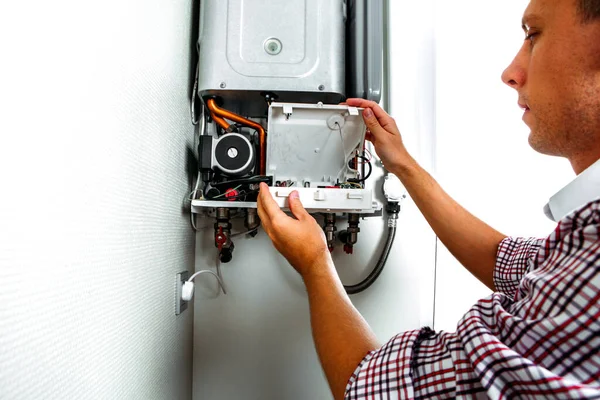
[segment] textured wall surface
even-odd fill
[[[233,261],[223,266],[223,273],[229,294],[216,297],[216,285],[212,277],[204,275],[197,285],[195,299],[194,334],[194,399],[300,400],[332,398],[315,352],[310,330],[307,296],[300,278],[276,252],[263,231],[254,239],[237,238]],[[378,281],[364,293],[352,297],[353,302],[371,325],[381,341],[386,341],[398,332],[433,324],[435,237],[412,202],[407,201],[400,216],[397,237],[386,267]],[[419,2],[391,2],[392,25],[391,62],[392,109],[409,147],[426,167],[432,168],[433,103],[433,64],[431,0]],[[355,283],[366,276],[379,255],[385,220],[380,219],[361,221],[361,230],[354,256],[345,256],[341,248],[335,249],[334,260],[344,283]],[[209,228],[198,235],[196,268],[214,268],[216,251],[212,238],[212,221],[202,220],[198,224]],[[371,184],[379,188],[378,169]],[[233,228],[241,231],[244,226],[238,225]],[[339,222],[339,230],[345,225]]]
[[[3,59],[0,69],[0,174],[3,194],[0,199],[0,399],[190,399],[192,387],[192,310],[175,317],[175,273],[193,268],[194,237],[183,209],[184,199],[190,190],[187,153],[193,136],[188,107],[191,55],[192,0],[110,0],[98,2],[36,0],[29,2],[3,2],[0,6],[0,45]]]

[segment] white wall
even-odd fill
[[[175,317],[175,273],[193,267],[194,243],[188,217],[183,212],[183,200],[190,188],[186,162],[187,148],[193,141],[188,109],[191,43],[192,1],[144,0],[86,2],[73,0],[39,1],[0,3],[0,47],[3,53],[0,68],[0,172],[2,187],[0,206],[0,399],[185,399],[191,397],[192,312]]]
[[[237,239],[233,262],[222,266],[228,294],[217,296],[216,285],[211,276],[204,276],[198,285],[195,297],[194,336],[194,399],[328,399],[330,394],[315,352],[310,331],[307,297],[300,278],[276,252],[262,231],[256,239]],[[435,238],[412,202],[406,202],[400,217],[398,235],[387,265],[380,279],[367,292],[351,297],[354,303],[369,322],[381,340],[385,341],[398,332],[433,324],[433,293]],[[410,147],[426,165],[430,165],[432,153],[431,140],[433,123],[432,108],[433,100],[431,86],[433,71],[432,28],[427,22],[432,20],[431,1],[413,2],[392,2],[392,91],[392,109]],[[362,221],[359,242],[352,257],[344,255],[339,247],[333,255],[344,283],[355,283],[366,275],[378,256],[384,227],[383,219]],[[208,228],[197,235],[196,269],[214,268],[216,252],[213,242],[212,220],[199,220],[199,225]],[[240,224],[233,229],[240,232],[244,227]]]
[[[546,236],[556,225],[544,216],[542,209],[548,198],[575,176],[566,160],[536,154],[527,143],[529,128],[521,121],[522,111],[517,107],[517,93],[501,82],[500,75],[515,56],[524,38],[521,28],[521,18],[528,0],[513,0],[497,2],[484,2],[476,0],[445,1],[438,0],[435,11],[436,73],[436,176],[444,188],[458,201],[477,216],[507,235],[528,236]],[[477,300],[488,295],[490,291],[467,272],[440,243],[438,250],[435,328],[454,331],[458,321]]]

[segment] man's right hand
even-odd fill
[[[348,99],[345,104],[351,106],[364,108],[363,117],[369,132],[366,137],[374,146],[386,169],[400,178],[412,198],[438,237],[450,251],[466,268],[489,288],[494,290],[493,274],[496,261],[496,254],[499,244],[506,236],[495,230],[471,214],[452,199],[438,184],[408,153],[402,141],[399,130],[394,120],[380,107],[375,102],[362,99]]]
[[[405,165],[412,160],[403,143],[401,135],[394,119],[383,110],[377,103],[363,99],[350,98],[345,103],[350,106],[364,108],[363,114],[363,118],[367,127],[367,132],[366,139],[373,143],[377,154],[383,163],[388,171],[393,171]]]

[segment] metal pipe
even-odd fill
[[[226,131],[229,129],[229,124],[222,118],[211,112],[210,114],[212,119],[216,122],[215,123]]]
[[[336,214],[330,213],[325,214],[325,224],[323,229],[325,233],[329,251],[331,252],[334,250],[334,246],[336,237],[335,233],[337,229],[336,224]]]
[[[219,108],[214,99],[207,99],[207,106],[211,113],[219,117],[227,119],[236,122],[254,129],[258,131],[259,139],[260,157],[259,155],[260,175],[266,175],[266,133],[262,125],[229,111]]]
[[[388,233],[384,247],[384,248],[374,268],[368,276],[361,282],[355,285],[344,285],[344,288],[349,295],[360,293],[368,288],[377,280],[384,268],[391,250],[396,234],[396,223],[397,215],[392,215],[388,220]]]
[[[360,231],[359,225],[360,221],[360,214],[348,214],[348,227],[346,231],[345,238],[344,251],[348,254],[353,254],[353,247],[357,242],[358,238],[358,234]]]
[[[232,258],[232,253],[234,249],[234,245],[231,239],[231,231],[232,225],[230,221],[231,216],[229,208],[216,208],[217,218],[214,227],[215,231],[214,235],[215,245],[218,248],[220,261],[224,263],[230,262]]]

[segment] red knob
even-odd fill
[[[226,236],[223,232],[223,228],[221,227],[219,227],[219,231],[215,236],[215,241],[219,250],[220,252],[227,241],[227,237]]]
[[[348,254],[353,254],[353,246],[348,244],[345,244],[344,247],[344,251]]]

